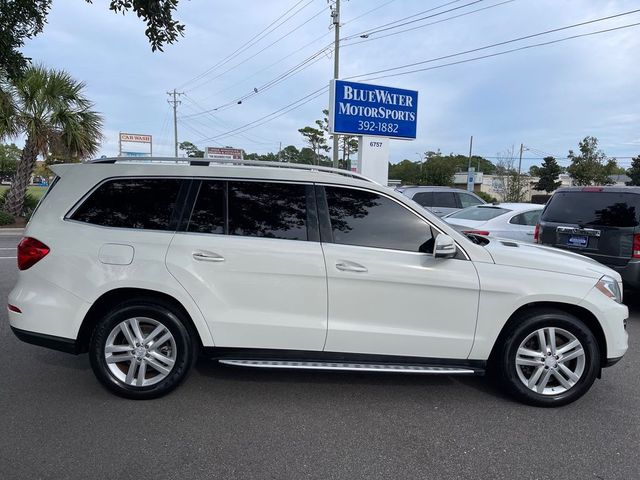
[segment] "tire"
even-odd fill
[[[498,347],[494,365],[501,387],[518,400],[531,405],[543,407],[554,407],[568,404],[578,399],[588,391],[600,371],[600,352],[596,338],[588,327],[575,316],[560,310],[550,309],[539,309],[526,313],[515,320]],[[553,333],[555,346],[551,340]]]
[[[186,377],[196,359],[195,342],[182,315],[170,307],[154,299],[142,300],[127,301],[116,306],[97,322],[90,341],[89,354],[91,366],[98,380],[110,391],[122,397],[133,399],[149,399],[161,397],[176,388]]]

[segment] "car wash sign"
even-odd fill
[[[331,84],[330,113],[330,133],[363,136],[379,136],[403,139],[416,139],[418,92],[409,90],[338,80],[333,80]]]

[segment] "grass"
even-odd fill
[[[39,200],[44,194],[46,191],[48,187],[38,186],[29,186],[28,189],[28,193],[29,193]],[[8,190],[10,186],[8,185],[0,185],[0,194],[1,194],[6,190]]]

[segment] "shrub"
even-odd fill
[[[494,197],[487,193],[485,192],[479,191],[474,193],[481,198],[486,202],[491,203],[495,203],[499,201]]]
[[[0,225],[6,225],[13,224],[15,221],[14,217],[8,213],[3,211],[0,211]]]
[[[31,194],[27,192],[25,196],[23,208],[21,212],[22,216],[29,216],[33,211],[37,205],[39,200]],[[0,208],[3,208],[9,191],[8,189],[0,194]]]

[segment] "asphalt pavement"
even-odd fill
[[[154,401],[134,401],[117,398],[102,388],[93,375],[86,355],[74,356],[20,343],[10,331],[5,308],[0,309],[0,479],[351,479],[640,479],[639,351],[640,301],[636,302],[629,323],[630,351],[617,366],[607,369],[584,398],[563,408],[545,409],[524,406],[502,395],[482,377],[264,371],[225,367],[209,360],[201,359],[187,381],[169,396]],[[3,234],[0,238],[0,297],[6,298],[18,275],[13,250],[20,237]]]

